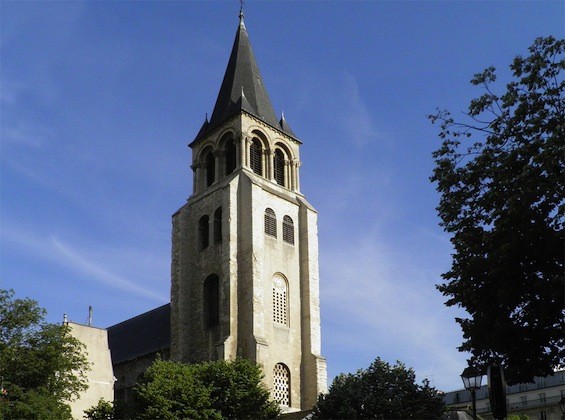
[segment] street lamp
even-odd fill
[[[479,371],[470,367],[466,367],[461,375],[461,377],[465,388],[471,392],[472,400],[473,419],[477,420],[476,419],[476,391],[481,387],[482,375]]]
[[[559,407],[562,413],[562,419],[565,418],[565,397],[562,397],[559,402]]]

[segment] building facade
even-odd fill
[[[80,394],[79,398],[69,402],[73,418],[78,419],[83,419],[85,410],[97,405],[100,399],[110,402],[114,400],[114,377],[111,356],[108,341],[107,331],[103,329],[67,321],[64,323],[69,326],[70,334],[86,346],[86,356],[90,369],[86,374],[88,389]]]
[[[542,377],[535,377],[533,383],[518,384],[507,387],[506,392],[507,409],[508,415],[515,415],[532,420],[558,420],[565,419],[565,415],[560,406],[560,402],[565,401],[565,370],[556,371],[553,375]],[[449,410],[464,410],[471,406],[471,393],[465,389],[446,393],[443,398]],[[476,400],[477,414],[486,419],[493,419],[489,398],[488,387],[484,384],[476,393]]]
[[[274,399],[287,411],[312,408],[320,392],[326,391],[326,363],[321,354],[317,213],[300,191],[299,172],[299,141],[284,118],[277,119],[254,57],[241,13],[235,40],[221,88],[210,120],[206,120],[190,146],[192,150],[193,191],[186,204],[173,215],[171,310],[171,358],[185,362],[194,362],[245,357],[261,365]]]

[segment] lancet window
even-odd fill
[[[276,217],[275,213],[271,208],[267,208],[265,211],[264,220],[264,224],[265,234],[275,237],[277,236],[276,227]]]
[[[260,140],[256,138],[253,138],[250,148],[250,165],[253,172],[261,176],[263,171],[262,164],[262,146]]]
[[[285,215],[283,219],[283,227],[282,225],[283,233],[283,241],[290,244],[294,244],[294,227],[292,218],[286,215]]]
[[[274,155],[273,161],[274,165],[274,176],[277,183],[282,186],[285,186],[285,172],[284,163],[285,161],[284,154],[281,149],[276,149]]]
[[[209,243],[209,216],[205,215],[199,219],[198,228],[198,237],[199,249],[202,250],[208,247]]]
[[[233,139],[229,139],[226,141],[225,152],[225,174],[226,176],[230,174],[235,170],[236,166],[236,147]]]
[[[276,275],[273,279],[273,323],[280,325],[288,326],[288,285],[286,279],[280,275]]]
[[[212,151],[208,152],[205,159],[206,173],[206,186],[210,186],[214,183],[215,179],[215,158],[214,154]]]

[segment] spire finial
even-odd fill
[[[239,16],[240,24],[243,24],[244,14],[243,12],[244,0],[240,0],[240,9]]]

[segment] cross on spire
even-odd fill
[[[239,0],[240,2],[240,8],[239,17],[240,23],[243,23],[244,15],[243,10],[244,4],[244,0]]]

